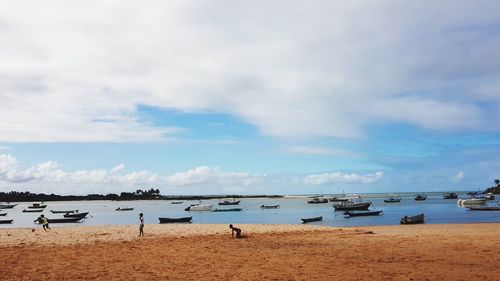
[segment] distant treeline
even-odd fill
[[[495,186],[493,186],[491,187],[486,189],[484,193],[487,193],[500,194],[500,181],[499,179],[495,179]]]
[[[283,197],[279,195],[163,195],[165,196],[160,195],[160,190],[152,188],[148,190],[144,190],[139,189],[134,192],[122,192],[119,194],[114,194],[112,193],[104,195],[100,194],[76,195],[65,195],[47,194],[41,193],[37,194],[26,191],[24,192],[13,191],[7,192],[0,192],[0,202],[22,202],[45,201],[67,201],[90,200],[114,200],[118,201],[122,200],[201,200],[219,198],[272,198]]]

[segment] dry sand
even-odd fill
[[[243,239],[232,239],[227,225],[176,224],[172,225],[145,225],[146,237],[138,237],[138,226],[109,226],[54,228],[46,233],[38,227],[34,233],[31,229],[0,229],[0,280],[7,280],[500,280],[500,224],[388,226],[345,228],[319,227],[303,225],[239,225],[247,237]]]

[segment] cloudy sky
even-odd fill
[[[471,190],[488,187],[500,173],[500,3],[496,1],[149,1],[45,1],[41,3],[0,0],[0,191],[17,190],[74,194],[117,192],[144,187],[157,187],[165,194],[261,193],[274,194],[410,191]]]

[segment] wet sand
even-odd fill
[[[227,225],[176,224],[172,225],[145,225],[145,237],[138,237],[138,226],[111,226],[55,228],[47,233],[40,229],[0,229],[0,275],[2,280],[500,280],[500,224],[385,226],[337,228],[301,225],[240,225],[246,238],[232,239]]]

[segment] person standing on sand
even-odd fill
[[[143,227],[144,229],[144,218],[143,213],[140,213],[139,216],[140,223],[139,232],[139,236],[144,236]]]
[[[41,213],[40,217],[39,217],[33,222],[36,222],[41,223],[44,230],[47,231],[47,229],[51,230],[50,226],[49,228],[49,223],[48,218],[47,218],[42,214]]]
[[[231,223],[229,226],[229,227],[232,231],[232,237],[240,238],[244,238],[243,237],[241,234],[241,229],[239,228],[234,227]]]

